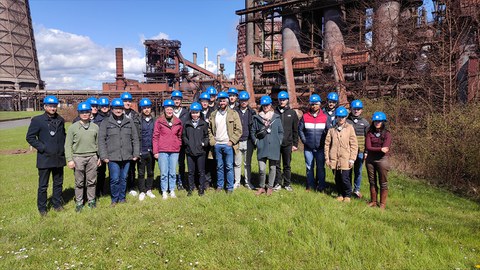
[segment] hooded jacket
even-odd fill
[[[164,115],[156,120],[154,129],[153,138],[153,155],[162,152],[169,152],[173,153],[180,152],[182,141],[182,133],[183,129],[181,120],[174,116],[172,116],[172,126],[169,125]]]

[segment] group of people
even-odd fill
[[[363,101],[355,100],[351,103],[350,112],[343,106],[338,106],[338,95],[334,92],[328,94],[326,105],[322,110],[320,95],[312,94],[309,99],[309,109],[299,118],[296,111],[289,107],[289,95],[284,90],[277,94],[278,104],[274,108],[272,98],[267,95],[261,97],[258,112],[249,107],[250,95],[245,91],[240,92],[234,88],[219,92],[211,85],[187,108],[182,107],[183,96],[181,91],[174,90],[170,99],[164,100],[162,112],[157,117],[153,116],[151,99],[143,98],[138,102],[139,113],[132,109],[133,96],[127,92],[110,101],[107,97],[91,98],[77,105],[78,115],[66,132],[63,119],[57,112],[58,100],[55,96],[47,96],[44,100],[44,114],[32,118],[26,137],[28,143],[37,149],[37,165],[39,176],[37,207],[42,216],[47,215],[47,192],[49,176],[53,175],[53,189],[52,202],[54,210],[63,211],[62,200],[63,169],[65,165],[74,170],[76,211],[80,212],[84,207],[95,208],[97,197],[108,193],[109,186],[112,207],[125,202],[127,192],[143,201],[146,197],[155,198],[153,191],[154,168],[157,161],[160,171],[160,193],[163,199],[176,198],[175,189],[186,189],[189,197],[196,189],[201,197],[209,187],[230,193],[242,185],[248,189],[256,190],[255,195],[271,195],[282,188],[293,192],[291,168],[292,152],[298,150],[299,138],[303,143],[306,168],[306,190],[325,191],[325,165],[333,170],[338,201],[350,202],[352,195],[361,198],[362,165],[365,160],[370,184],[370,206],[385,208],[388,190],[387,175],[389,169],[388,156],[392,136],[386,127],[387,118],[383,112],[374,112],[371,123],[362,117]],[[255,149],[258,162],[258,183],[252,181],[251,162]],[[107,165],[110,179],[109,185],[105,178]],[[136,174],[138,174],[138,194],[136,190]],[[380,202],[376,197],[380,185]],[[186,174],[185,160],[189,167]],[[244,170],[242,179],[242,163]]]

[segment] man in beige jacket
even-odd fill
[[[350,201],[352,191],[350,173],[357,155],[358,149],[358,145],[354,127],[346,122],[346,118],[348,115],[348,111],[342,106],[335,109],[335,117],[336,117],[334,126],[328,130],[325,143],[325,157],[327,166],[331,168],[335,176],[335,181],[338,194],[337,201],[351,202]]]

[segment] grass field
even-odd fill
[[[26,117],[30,117],[42,114],[42,112],[40,111],[0,111],[0,120],[10,120],[24,118]]]
[[[0,177],[2,185],[0,192],[0,269],[475,269],[480,262],[480,207],[478,203],[429,186],[420,181],[407,178],[397,173],[391,173],[389,179],[390,195],[386,211],[366,207],[365,200],[355,200],[350,204],[335,202],[334,194],[306,193],[300,182],[304,181],[304,163],[302,153],[294,153],[293,172],[297,181],[294,192],[280,191],[269,197],[255,197],[252,191],[237,188],[233,195],[209,192],[203,197],[186,197],[186,192],[178,192],[178,198],[164,201],[158,197],[141,202],[127,195],[128,202],[115,208],[109,208],[110,201],[108,197],[101,198],[97,209],[75,214],[73,196],[73,172],[66,168],[64,186],[65,212],[50,211],[45,219],[39,216],[36,207],[37,174],[34,151],[20,154],[29,148],[25,140],[26,127],[0,131]],[[333,183],[332,175],[329,171],[327,181]],[[364,175],[363,191],[368,190]]]

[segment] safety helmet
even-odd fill
[[[129,92],[125,92],[123,93],[122,93],[120,97],[122,100],[123,101],[129,101],[133,100],[132,96]]]
[[[217,96],[218,99],[224,98],[228,98],[228,94],[227,93],[222,91],[223,92],[219,92]]]
[[[201,111],[202,108],[201,104],[197,102],[193,102],[190,106],[190,111]]]
[[[57,97],[50,95],[51,96],[46,96],[43,101],[44,104],[50,104],[57,105],[59,102],[57,98]]]
[[[176,98],[178,98],[182,99],[183,97],[182,92],[178,90],[174,90],[171,95],[171,99]]]
[[[329,100],[333,101],[338,102],[338,94],[334,92],[330,92],[329,94],[328,92],[327,99],[328,100]]]
[[[173,107],[175,106],[174,101],[170,99],[166,99],[165,101],[164,99],[163,106],[164,107]]]
[[[239,94],[239,100],[243,101],[251,99],[250,98],[250,96],[248,92],[246,91],[241,91]]]
[[[272,100],[270,96],[262,96],[260,100],[260,105],[270,105],[272,102]]]
[[[92,106],[98,106],[98,100],[94,97],[90,97],[85,101],[87,102]]]
[[[78,112],[83,111],[91,111],[92,108],[90,103],[87,101],[83,102],[80,102],[77,106],[77,110]]]
[[[111,103],[111,107],[122,107],[122,108],[124,107],[124,103],[122,99],[120,98],[116,98],[112,99]]]
[[[348,116],[348,112],[346,108],[342,106],[338,107],[335,111],[335,116],[338,117],[346,117]]]
[[[278,97],[276,97],[280,100],[281,99],[289,99],[289,96],[287,92],[286,91],[282,91],[278,93]]]
[[[363,109],[363,102],[360,100],[353,100],[351,103],[351,108],[354,109]]]
[[[316,103],[321,102],[321,99],[319,95],[317,94],[312,94],[309,99],[309,102],[312,103]]]
[[[99,100],[99,106],[109,106],[109,99],[106,97],[100,97]]]
[[[215,87],[211,86],[209,86],[206,90],[206,92],[210,95],[217,95],[217,91]]]
[[[210,94],[206,93],[208,92],[204,92],[200,94],[199,99],[200,100],[210,100]]]
[[[146,98],[142,98],[139,103],[139,106],[142,107],[151,107],[152,105],[152,103],[150,99]]]
[[[385,113],[381,111],[377,111],[373,113],[372,117],[372,121],[387,121],[387,117]]]
[[[238,91],[237,89],[232,87],[233,88],[229,88],[227,92],[229,95],[238,95]]]

